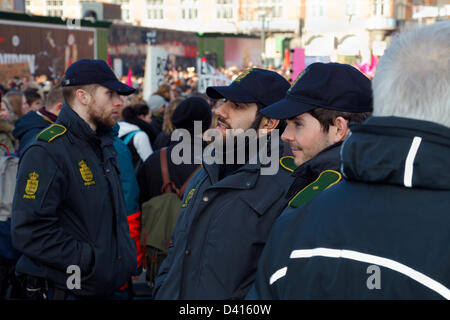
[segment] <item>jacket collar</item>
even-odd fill
[[[340,167],[340,148],[343,142],[341,141],[326,148],[320,152],[314,157],[301,165],[294,170],[293,176],[295,177],[302,176],[306,178],[310,177],[314,180],[320,173],[327,169],[332,170],[338,171]]]
[[[295,178],[286,195],[287,198],[290,198],[294,195],[300,190],[312,182],[325,170],[332,170],[339,171],[340,165],[340,150],[342,143],[341,141],[326,148],[314,157],[296,168],[292,175],[295,177]]]
[[[113,144],[113,139],[112,132],[111,128],[98,127],[97,131],[92,130],[88,123],[81,118],[70,106],[64,103],[57,120],[57,122],[63,125],[75,136],[85,141],[99,143],[102,147],[109,144]]]

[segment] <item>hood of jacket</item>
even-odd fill
[[[18,119],[15,123],[15,128],[13,131],[13,136],[17,139],[21,139],[25,133],[32,129],[40,128],[44,129],[48,127],[52,122],[46,120],[42,117],[35,111],[30,111]]]
[[[118,137],[120,138],[124,136],[133,131],[140,130],[141,130],[138,126],[124,121],[120,121],[119,123],[118,121],[119,126]]]
[[[341,147],[341,170],[346,179],[370,183],[379,183],[404,186],[411,188],[422,188],[429,189],[450,190],[450,128],[432,122],[396,117],[371,117],[363,123],[350,125],[351,134]]]

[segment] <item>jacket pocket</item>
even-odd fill
[[[279,188],[272,188],[267,190],[262,194],[253,190],[250,192],[245,192],[245,194],[239,195],[239,198],[245,203],[259,216],[263,215],[273,206],[276,201],[280,199],[283,194],[283,190]]]

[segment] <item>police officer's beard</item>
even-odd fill
[[[115,125],[116,121],[117,120],[111,116],[113,115],[108,115],[107,111],[103,109],[96,107],[96,102],[94,98],[92,102],[88,107],[88,113],[91,120],[96,126],[97,128],[102,127],[106,127],[111,128]]]
[[[242,163],[242,159],[246,164],[249,159],[257,156],[259,146],[257,142],[259,138],[258,136],[259,128],[263,118],[262,114],[258,113],[255,118],[250,127],[245,130],[246,132],[249,130],[254,130],[255,134],[253,135],[244,135],[244,139],[238,138],[234,135],[228,135],[224,138],[223,153],[223,157],[229,159],[226,155],[231,152],[234,156],[231,163],[224,162],[227,164],[233,164]],[[249,148],[250,144],[256,145],[256,148]],[[244,158],[239,158],[244,154]],[[223,119],[222,121],[226,123]]]

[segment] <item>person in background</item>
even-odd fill
[[[155,94],[150,97],[148,101],[148,105],[151,110],[152,114],[152,121],[150,124],[151,129],[151,133],[149,137],[152,144],[153,145],[157,137],[162,130],[164,111],[166,107],[169,103],[166,99],[159,95]]]
[[[190,98],[181,100],[179,104],[172,114],[171,121],[173,129],[187,129],[193,136],[194,132],[194,121],[202,121],[202,133],[210,128],[211,120],[211,115],[210,108],[207,108],[203,99],[197,98]],[[140,204],[152,198],[161,194],[162,180],[160,162],[160,150],[156,150],[144,163],[137,175],[140,188]],[[171,174],[170,176],[178,189],[182,186],[198,165],[194,163],[193,158],[190,164],[185,164],[175,165],[169,156],[174,146],[180,143],[179,141],[170,141],[167,153],[168,168]],[[194,144],[194,138],[190,141]]]
[[[162,97],[166,100],[167,104],[170,100],[171,98],[171,88],[169,84],[161,84],[158,88],[156,92],[154,94]]]
[[[20,297],[20,284],[15,276],[15,265],[20,254],[12,245],[11,234],[11,207],[15,184],[15,180],[17,169],[18,159],[15,157],[4,156],[5,152],[14,152],[14,141],[11,135],[12,124],[9,121],[9,111],[5,104],[1,101],[0,108],[0,200],[0,300]],[[0,90],[0,102],[3,94]]]
[[[140,127],[132,123],[141,122],[148,123],[143,120],[147,116],[138,114],[145,106],[140,107],[128,106],[122,110],[122,121],[118,122],[120,128],[118,132],[118,137],[127,145],[130,150],[132,155],[134,168],[137,170],[140,165],[152,154],[153,150],[148,136],[146,132],[140,129]]]
[[[142,100],[139,100],[135,103],[132,101],[124,110],[126,109],[126,111],[122,113],[123,120],[127,122],[137,126],[149,136],[154,135],[153,128],[149,125],[152,121],[152,115],[151,111],[146,102]]]
[[[113,145],[117,155],[117,159],[120,171],[120,179],[122,187],[126,211],[130,236],[135,241],[137,252],[137,267],[132,277],[135,278],[142,272],[143,260],[143,251],[140,239],[141,237],[141,212],[139,200],[139,196],[140,192],[133,163],[132,153],[128,147],[118,136],[119,128],[119,124],[117,124],[112,128],[112,133],[114,137],[114,141]],[[114,299],[121,300],[131,299],[133,294],[133,288],[129,286],[129,281],[114,293]]]
[[[27,112],[29,108],[24,95],[22,91],[14,90],[10,90],[3,96],[2,100],[10,112],[10,122],[14,123]]]
[[[29,88],[24,91],[24,93],[27,105],[27,109],[25,113],[27,113],[30,111],[36,111],[41,108],[42,100],[41,93],[40,95],[39,89],[35,88]]]
[[[1,93],[0,96],[1,103],[0,108],[0,155],[2,155],[6,152],[11,153],[15,153],[15,148],[16,142],[12,134],[14,127],[11,120],[10,116],[12,112],[1,98]]]
[[[171,140],[170,137],[174,129],[172,121],[172,116],[175,110],[184,99],[185,98],[177,98],[179,99],[172,100],[169,104],[165,109],[164,113],[162,130],[157,137],[153,145],[154,150],[158,150],[169,145]]]
[[[52,88],[48,94],[46,104],[36,111],[32,110],[27,113],[18,119],[15,124],[15,128],[13,132],[14,137],[19,141],[19,147],[18,152],[20,156],[28,145],[29,146],[34,140],[36,136],[43,130],[56,121],[64,102],[63,91],[61,84],[58,84]]]

